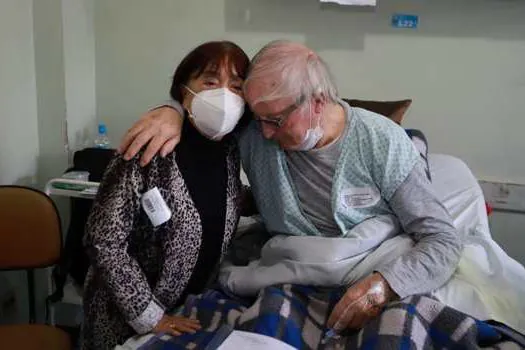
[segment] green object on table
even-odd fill
[[[64,183],[56,182],[51,185],[54,187],[54,188],[66,190],[82,191],[84,190],[89,186],[76,184]]]

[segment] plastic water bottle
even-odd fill
[[[94,141],[94,144],[96,148],[102,148],[106,149],[110,148],[110,141],[107,135],[107,129],[105,124],[101,123],[98,126],[98,133]]]

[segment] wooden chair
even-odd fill
[[[0,270],[25,270],[27,275],[29,306],[29,324],[13,325],[0,325],[0,348],[5,349],[33,350],[40,349],[59,350],[72,349],[70,337],[67,333],[57,328],[47,325],[35,324],[35,293],[34,270],[38,268],[45,268],[55,265],[59,260],[62,248],[62,234],[60,220],[57,209],[51,199],[42,192],[30,188],[15,186],[0,186]]]

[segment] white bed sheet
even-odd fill
[[[464,251],[457,270],[452,278],[445,286],[434,292],[434,296],[444,303],[448,305],[482,320],[493,319],[504,323],[525,334],[525,268],[516,261],[507,255],[504,251],[491,237],[483,194],[481,188],[473,174],[463,161],[453,156],[437,154],[430,154],[429,159],[433,185],[437,195],[452,216],[455,225],[464,242]]]
[[[432,183],[437,195],[449,212],[452,217],[456,227],[460,233],[473,235],[490,238],[491,237],[483,194],[482,190],[473,174],[463,161],[453,156],[441,154],[430,154],[428,158],[432,179]]]

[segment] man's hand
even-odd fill
[[[201,328],[199,321],[192,319],[184,317],[164,315],[160,321],[157,324],[153,330],[155,334],[164,333],[169,334],[175,336],[179,336],[183,333],[194,333]]]
[[[140,162],[141,166],[147,165],[156,154],[160,151],[160,155],[164,157],[171,152],[180,141],[183,119],[183,117],[173,108],[165,106],[150,111],[144,114],[139,121],[134,124],[132,128],[128,130],[121,143],[118,149],[118,153],[124,153],[124,159],[131,160],[147,143],[148,146],[142,157]]]
[[[355,329],[361,328],[369,321],[379,315],[383,307],[391,300],[395,297],[395,294],[391,289],[386,280],[378,273],[374,273],[360,281],[348,289],[344,295],[334,308],[327,323],[328,327],[340,331],[348,328]]]

